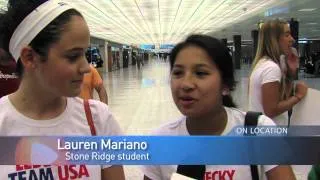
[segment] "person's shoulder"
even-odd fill
[[[236,108],[232,108],[226,107],[226,109],[229,115],[231,115],[234,120],[236,124],[240,125],[244,125],[245,123],[245,118],[248,112],[246,112]],[[275,125],[275,124],[272,119],[264,115],[260,115],[257,120],[259,126],[271,126]]]
[[[252,73],[256,76],[254,77],[262,77],[263,79],[267,78],[267,79],[271,76],[273,77],[275,74],[278,78],[279,74],[281,77],[281,70],[279,65],[271,59],[264,57],[266,58],[262,59],[261,60],[257,66],[254,70],[255,73]]]
[[[104,135],[117,135],[122,134],[121,128],[120,127],[117,121],[116,121],[107,104],[103,103],[102,102],[97,100],[89,99],[88,102],[90,109],[93,122],[97,131],[97,134]],[[86,114],[84,104],[84,100],[78,97],[71,97],[73,98],[68,98],[68,102],[71,103],[73,114],[77,113],[81,115],[84,119],[88,115]]]
[[[0,111],[2,112],[6,111],[7,107],[10,105],[10,101],[9,100],[8,95],[1,97],[0,100],[0,108],[1,106]]]
[[[8,103],[8,99],[9,101],[7,94],[6,96],[0,97],[0,104],[3,104]]]
[[[91,64],[90,65],[91,73],[95,73],[98,72],[96,68]]]
[[[185,125],[186,118],[184,116],[174,120],[170,120],[170,121],[153,130],[151,134],[154,135],[180,135],[180,133],[179,131],[181,127]]]
[[[276,125],[272,119],[264,115],[260,115],[258,121],[258,126],[276,126]]]
[[[104,113],[110,113],[110,111],[108,105],[100,101],[92,99],[89,99],[88,102],[90,109],[92,113],[92,115]],[[83,109],[84,111],[84,100],[82,98],[76,97],[71,97],[73,98],[68,98],[68,102],[70,102],[75,109]]]
[[[9,99],[9,95],[7,95],[0,98],[0,122],[2,122],[6,119],[10,119],[16,115],[16,110],[15,112],[14,108]],[[11,119],[10,121],[12,122]]]
[[[229,121],[231,119],[233,119],[234,123],[238,125],[240,125],[244,124],[244,120],[245,118],[246,112],[243,111],[237,108],[229,107],[225,107],[226,110],[229,117],[228,116]]]
[[[274,68],[280,68],[278,64],[270,58],[266,57],[262,59],[260,67],[265,68],[271,67]]]

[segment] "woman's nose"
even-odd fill
[[[295,43],[295,39],[290,35],[292,45],[293,44]]]
[[[192,76],[188,75],[186,75],[182,80],[182,88],[183,90],[188,91],[194,89],[195,86],[194,81]]]
[[[86,58],[83,58],[83,61],[82,59],[79,71],[81,74],[89,73],[90,71],[90,67],[89,63],[88,63]]]

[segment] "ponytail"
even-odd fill
[[[223,105],[227,107],[231,107],[236,108],[236,105],[233,100],[231,96],[232,95],[223,95],[222,97],[222,101]]]

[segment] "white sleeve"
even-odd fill
[[[260,115],[262,116],[259,116],[258,122],[258,126],[276,126],[276,125],[273,120],[268,117],[264,115]]]
[[[271,82],[280,82],[281,80],[281,70],[279,66],[273,62],[269,62],[265,64],[262,71],[262,80],[261,84],[263,84]]]
[[[95,101],[95,105],[97,108],[96,115],[97,119],[94,118],[94,122],[97,130],[97,135],[102,136],[118,136],[123,135],[123,133],[121,129],[119,124],[112,113],[110,112],[109,107],[105,104],[99,101]]]
[[[141,170],[145,176],[147,176],[149,179],[154,180],[158,180],[163,179],[161,175],[161,172],[160,165],[143,165],[142,167],[141,165]]]
[[[115,118],[113,114],[109,112],[107,116],[104,128],[104,131],[102,131],[106,134],[102,134],[100,135],[109,136],[119,136],[124,135],[124,134],[118,122]]]

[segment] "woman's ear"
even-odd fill
[[[222,90],[222,95],[225,96],[230,94],[230,89],[226,87],[225,86]]]
[[[35,69],[37,67],[37,63],[36,59],[40,57],[39,56],[30,46],[28,46],[24,47],[21,51],[20,56],[20,60],[23,65],[24,68],[27,69]]]
[[[222,91],[222,96],[225,96],[230,94],[230,89],[227,85],[223,84],[222,87],[222,89],[221,93]]]

